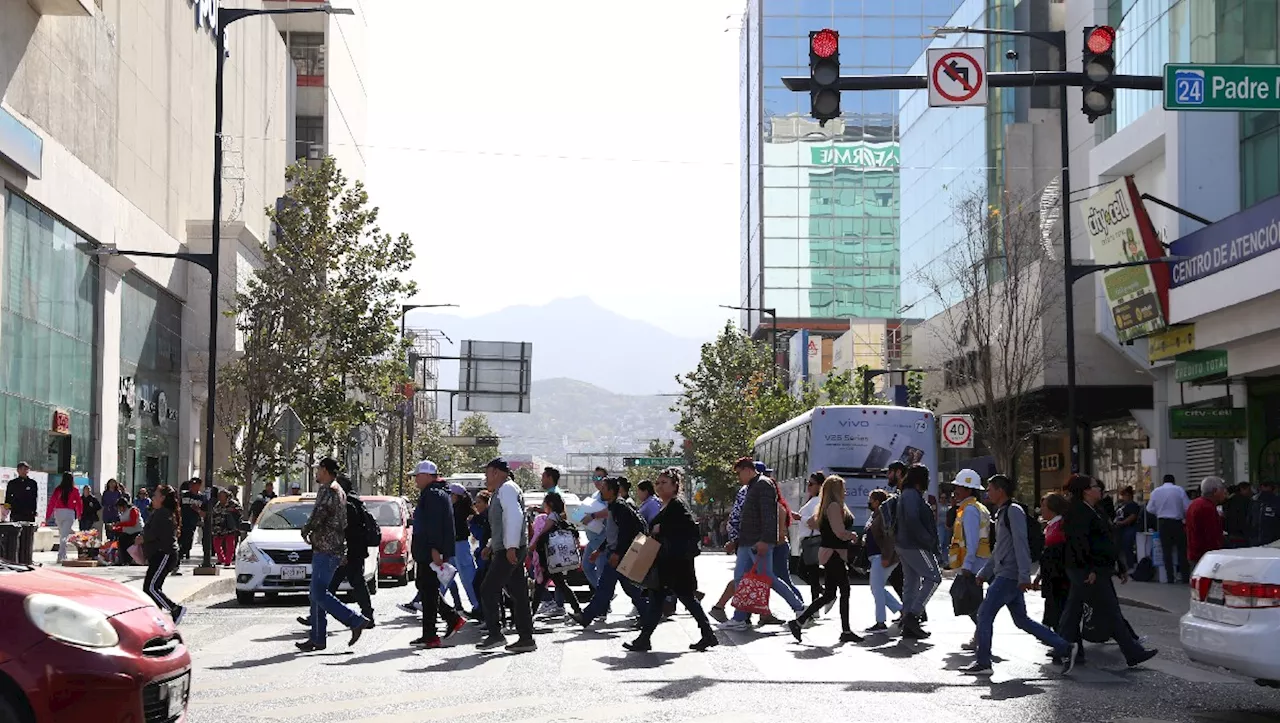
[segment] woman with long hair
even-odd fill
[[[101,501],[103,515],[102,519],[106,527],[108,539],[115,539],[116,535],[111,526],[119,520],[116,505],[117,500],[123,495],[123,488],[115,478],[108,480],[104,488]]]
[[[902,612],[902,604],[888,587],[888,578],[897,566],[897,554],[892,535],[885,525],[885,520],[880,512],[881,506],[889,499],[886,490],[876,489],[869,496],[868,507],[872,515],[867,527],[866,543],[870,576],[870,583],[875,609],[875,624],[865,631],[869,633],[884,633],[888,631],[886,609],[896,614]]]
[[[1067,496],[1060,492],[1049,492],[1042,497],[1040,513],[1042,519],[1046,522],[1045,535],[1045,546],[1041,556],[1039,572],[1033,582],[1033,587],[1040,590],[1045,603],[1042,624],[1058,633],[1063,634],[1059,627],[1071,584],[1066,573],[1065,559],[1066,553],[1066,536],[1063,527],[1064,515],[1070,510],[1070,502]],[[1076,663],[1084,663],[1083,643],[1078,641]]]
[[[813,519],[817,522],[821,541],[818,560],[825,574],[824,590],[822,596],[816,599],[794,620],[787,624],[797,641],[801,641],[803,626],[815,615],[822,606],[839,598],[842,631],[840,642],[859,642],[863,639],[850,629],[850,616],[849,542],[855,537],[850,528],[853,522],[853,516],[844,503],[845,495],[844,479],[836,474],[827,477],[822,486],[820,502]]]
[[[702,637],[688,648],[701,652],[718,645],[718,641],[698,598],[695,559],[699,552],[700,535],[697,523],[679,495],[682,474],[678,468],[669,467],[659,474],[654,486],[662,507],[653,519],[652,536],[660,545],[655,563],[658,590],[651,595],[651,601],[661,601],[670,593],[689,611],[699,627]],[[622,644],[625,649],[635,652],[648,652],[651,648],[651,637],[662,616],[662,606],[656,603],[647,606],[641,612],[641,630],[637,640]]]
[[[66,557],[68,538],[72,534],[77,521],[83,513],[83,505],[80,492],[76,488],[74,475],[64,472],[60,483],[49,497],[45,521],[58,527],[59,543],[57,562],[62,563]]]
[[[80,489],[82,509],[79,519],[79,531],[89,531],[95,529],[102,516],[103,505],[95,495],[92,485],[83,485]]]
[[[1066,485],[1072,499],[1062,524],[1065,540],[1065,569],[1070,585],[1058,629],[1066,640],[1076,645],[1081,639],[1080,624],[1085,600],[1090,602],[1095,620],[1110,625],[1111,632],[1130,667],[1140,665],[1158,654],[1155,649],[1145,649],[1124,619],[1112,580],[1117,573],[1123,583],[1128,581],[1127,570],[1119,569],[1109,516],[1104,514],[1100,507],[1103,489],[1101,484],[1086,475],[1074,475]],[[1064,661],[1064,671],[1069,671],[1074,662]]]
[[[163,584],[170,571],[177,566],[178,552],[178,540],[181,525],[177,493],[170,485],[159,485],[152,496],[152,513],[146,522],[143,534],[143,550],[148,565],[144,579],[144,590],[162,610],[169,612],[176,624],[180,623],[187,609],[165,596]]]

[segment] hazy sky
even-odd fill
[[[686,336],[711,337],[733,313],[716,307],[737,302],[739,281],[738,38],[742,0],[555,0],[551,2],[446,2],[442,0],[380,0],[363,4],[369,14],[369,186],[386,231],[407,231],[416,242],[419,303],[459,303],[466,317],[517,304],[541,304],[556,298],[587,295],[606,308]]]

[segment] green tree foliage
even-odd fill
[[[796,396],[774,378],[769,348],[750,339],[743,331],[728,322],[717,339],[704,345],[697,370],[676,378],[685,392],[672,409],[681,415],[675,429],[690,442],[689,470],[704,482],[710,502],[730,502],[736,493],[737,481],[731,466],[738,457],[752,455],[754,440],[762,434],[819,405],[883,404],[885,400],[865,397],[862,382],[864,368],[829,374],[820,387],[805,384]]]
[[[676,449],[676,444],[674,440],[666,440],[652,439],[649,443],[644,455],[648,457],[659,458],[670,458],[683,456]],[[644,479],[654,480],[662,468],[631,466],[626,466],[620,474],[625,477],[634,485]]]
[[[522,490],[528,491],[541,489],[541,471],[528,466],[519,468],[515,472],[515,480]]]
[[[403,280],[415,255],[408,236],[385,234],[378,224],[378,208],[371,207],[362,183],[349,181],[330,157],[313,168],[303,160],[285,170],[288,187],[281,209],[266,209],[278,230],[275,246],[262,249],[262,263],[235,299],[232,312],[245,339],[245,353],[225,370],[227,395],[230,400],[223,427],[234,443],[233,463],[246,487],[258,476],[278,473],[280,452],[261,431],[287,400],[309,432],[303,439],[309,468],[319,452],[343,448],[357,427],[372,422],[378,410],[384,408],[405,372],[399,358],[400,341],[395,324],[401,302],[416,290],[413,284]]]
[[[483,447],[465,447],[459,448],[458,460],[455,471],[464,473],[483,472],[484,465],[499,455],[498,446],[487,446]],[[459,436],[490,437],[497,436],[486,415],[479,413],[473,413],[463,419],[459,426]]]
[[[441,474],[447,476],[459,471],[458,466],[464,456],[461,449],[448,443],[445,439],[449,434],[448,422],[438,420],[428,420],[415,424],[412,452],[412,460],[407,463],[411,468],[420,461],[427,460],[435,462]]]

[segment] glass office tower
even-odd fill
[[[828,27],[839,31],[842,74],[905,74],[922,52],[932,27],[943,25],[959,5],[959,0],[748,0],[741,40],[742,183],[740,280],[743,306],[776,309],[779,317],[792,320],[900,317],[901,279],[898,91],[842,92],[842,117],[821,127],[809,117],[809,94],[790,92],[782,85],[782,76],[808,76],[808,32]],[[760,314],[745,311],[743,321],[750,332],[760,325]]]

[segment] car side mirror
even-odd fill
[[[248,522],[242,522],[237,525],[239,532],[249,533],[252,529],[252,524]]]

